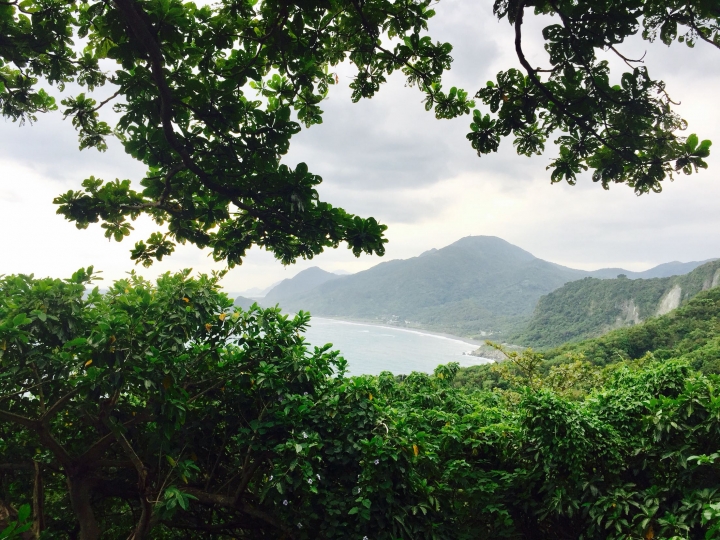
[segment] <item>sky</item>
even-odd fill
[[[336,68],[340,81],[323,104],[324,122],[295,136],[284,162],[293,166],[303,161],[324,180],[319,189],[321,199],[361,216],[372,216],[388,226],[386,256],[355,258],[345,246],[285,268],[269,253],[254,247],[242,265],[231,270],[222,282],[228,293],[266,287],[313,265],[329,271],[359,272],[386,260],[411,258],[431,248],[440,248],[470,234],[499,236],[545,260],[584,270],[615,266],[638,271],[672,260],[689,261],[720,257],[720,108],[716,97],[720,82],[720,52],[702,41],[692,50],[679,43],[671,47],[634,38],[620,47],[626,58],[643,56],[652,77],[664,80],[674,101],[682,103],[675,109],[690,123],[687,132],[715,142],[707,171],[666,182],[662,193],[637,197],[630,188],[619,184],[607,191],[584,176],[575,187],[550,183],[547,168],[553,153],[529,158],[515,154],[510,139],[503,142],[498,153],[478,158],[465,138],[471,119],[438,120],[424,110],[420,91],[406,86],[403,77],[396,73],[374,98],[352,104],[349,87],[351,69],[342,65]],[[107,180],[118,178],[140,181],[145,168],[124,154],[118,142],[111,142],[109,152],[78,151],[75,129],[57,113],[40,116],[38,123],[22,126],[0,119],[0,274],[33,273],[37,276],[69,277],[78,268],[94,265],[108,281],[120,278],[133,269],[148,277],[189,267],[201,273],[224,267],[193,246],[182,246],[170,257],[148,269],[135,266],[128,256],[133,245],[156,229],[148,220],[137,220],[134,233],[122,243],[109,242],[98,225],[81,230],[54,213],[53,197],[78,186],[90,175]],[[460,86],[473,94],[499,71],[519,66],[514,53],[512,27],[493,18],[491,0],[440,0],[428,33],[436,40],[452,42],[454,63],[443,86]],[[524,47],[533,66],[546,64],[540,31],[548,20],[526,17]],[[608,57],[618,77],[624,68],[615,57]]]

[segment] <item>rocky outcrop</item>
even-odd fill
[[[720,268],[715,271],[711,285],[711,288],[716,288],[714,287],[720,286]]]
[[[642,321],[640,315],[640,311],[633,298],[628,301],[621,303],[620,308],[621,313],[616,322],[617,327],[638,324]]]
[[[675,284],[662,298],[657,308],[656,315],[663,315],[679,307],[682,297],[682,289],[679,284]]]

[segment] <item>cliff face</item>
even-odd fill
[[[572,282],[541,298],[531,320],[525,328],[509,338],[511,342],[534,347],[550,347],[569,342],[598,336],[614,329],[636,325],[652,317],[663,315],[683,305],[700,292],[720,285],[720,260],[702,265],[686,275],[652,279],[632,279],[623,278],[607,280],[588,278]]]
[[[682,299],[682,289],[680,285],[676,283],[662,298],[657,308],[656,315],[663,315],[679,307]]]

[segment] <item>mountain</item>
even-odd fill
[[[273,283],[269,286],[264,288],[257,287],[253,287],[244,291],[235,294],[249,298],[259,298],[263,297],[271,290],[283,281],[281,280]]]
[[[287,294],[279,286],[268,294],[265,304],[272,294],[284,309],[291,311],[306,310],[317,316],[348,318],[385,322],[391,320],[408,326],[426,328],[461,335],[477,336],[507,332],[517,327],[530,317],[539,298],[568,282],[587,276],[587,272],[568,268],[536,258],[532,254],[497,237],[477,236],[464,238],[442,249],[431,250],[411,259],[389,261],[353,275],[337,277],[301,293]]]
[[[522,331],[531,317],[540,298],[570,282],[589,277],[608,279],[624,274],[633,282],[642,277],[689,271],[701,263],[667,263],[642,272],[633,272],[618,268],[609,268],[592,271],[577,270],[539,259],[528,252],[497,237],[471,236],[440,249],[431,249],[414,258],[384,262],[365,271],[345,276],[338,276],[317,268],[308,269],[281,283],[270,291],[262,302],[266,306],[278,303],[287,311],[306,310],[315,315],[396,324],[479,338],[494,336],[503,340]]]
[[[242,296],[237,296],[234,301],[234,304],[244,310],[249,309],[256,301],[253,299]]]
[[[695,261],[686,263],[675,261],[664,263],[644,271],[638,272],[628,271],[621,268],[606,268],[588,272],[589,276],[603,279],[610,279],[617,278],[618,275],[623,274],[630,279],[645,279],[669,277],[686,274],[707,263],[718,259],[709,259],[704,261]]]
[[[538,348],[558,346],[564,343],[601,335],[615,328],[635,325],[652,317],[664,314],[686,303],[700,292],[720,286],[720,261],[715,260],[698,267],[686,275],[648,279],[599,279],[590,277],[568,283],[540,299],[532,317],[525,328],[509,337],[510,342]],[[683,268],[681,263],[668,263],[657,268],[659,273],[670,268]]]
[[[312,267],[300,272],[292,278],[286,279],[282,281],[271,289],[266,293],[262,303],[267,306],[273,305],[286,299],[300,295],[309,291],[322,284],[340,277],[336,274],[324,271],[318,267]]]

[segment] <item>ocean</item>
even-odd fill
[[[488,360],[468,355],[478,346],[461,339],[425,333],[420,331],[313,317],[305,336],[311,345],[318,347],[332,342],[334,350],[339,350],[348,363],[348,371],[350,375],[372,374],[376,375],[383,371],[389,371],[395,374],[408,374],[413,371],[431,373],[438,365],[457,361],[462,367],[490,362]]]

